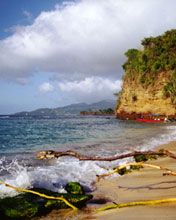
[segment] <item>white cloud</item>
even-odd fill
[[[48,82],[44,82],[44,83],[40,85],[38,89],[41,94],[46,94],[44,93],[52,92],[54,89],[53,85],[52,85]]]
[[[129,48],[139,46],[141,38],[147,36],[160,34],[170,28],[175,28],[176,14],[175,12],[176,4],[175,0],[111,0],[80,0],[57,7],[52,11],[46,12],[42,12],[34,21],[32,25],[17,28],[11,36],[0,41],[0,78],[14,80],[21,78],[25,78],[36,72],[54,72],[59,76],[66,79],[73,78],[82,79],[88,76],[95,75],[103,77],[107,76],[116,77],[120,77],[122,72],[121,65],[124,59],[123,53]]]
[[[70,96],[76,100],[74,101],[84,101],[86,100],[87,102],[98,101],[104,99],[108,99],[108,98],[112,99],[113,98],[113,94],[121,89],[121,80],[118,80],[114,81],[107,78],[98,77],[92,76],[93,77],[88,77],[83,80],[79,81],[71,81],[61,82],[58,84],[61,91],[66,96]]]

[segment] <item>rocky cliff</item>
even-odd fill
[[[172,117],[176,117],[176,30],[171,30],[164,33],[163,35],[156,37],[145,38],[142,42],[143,48],[142,50],[131,49],[126,52],[127,60],[123,66],[125,73],[123,79],[123,84],[121,92],[119,94],[119,98],[117,102],[116,113],[117,117],[122,118],[136,118],[136,117],[154,114]]]

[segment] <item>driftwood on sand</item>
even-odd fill
[[[142,168],[147,167],[160,170],[164,171],[163,176],[169,175],[176,176],[176,172],[169,169],[165,167],[160,166],[148,163],[140,162],[132,162],[130,163],[124,164],[117,167],[111,171],[107,173],[99,175],[97,175],[97,180],[98,182],[101,178],[109,176],[113,174],[118,173],[120,174],[122,169],[124,169],[125,168],[125,170],[123,172],[124,174],[129,172],[130,171],[134,169],[138,169]],[[128,169],[126,169],[126,168],[130,168]]]
[[[88,156],[80,154],[74,151],[62,151],[64,152],[50,150],[46,151],[41,151],[37,154],[37,158],[41,160],[57,158],[65,156],[74,157],[82,161],[110,161],[108,162],[126,158],[133,157],[135,158],[136,162],[141,162],[139,163],[134,163],[122,165],[118,167],[107,173],[101,175],[97,175],[98,182],[100,178],[111,175],[118,172],[124,168],[128,166],[132,166],[151,167],[157,169],[159,169],[165,171],[162,175],[171,175],[176,176],[176,172],[173,171],[167,168],[164,168],[156,165],[150,164],[141,163],[142,161],[146,161],[149,157],[156,156],[164,156],[169,157],[173,159],[176,159],[176,155],[169,151],[164,149],[161,149],[157,151],[136,151],[128,153],[107,157],[93,156]],[[138,156],[142,156],[139,161],[136,160]]]
[[[80,160],[91,161],[114,161],[120,159],[132,157],[134,157],[135,161],[130,163],[124,164],[116,167],[112,170],[109,172],[102,175],[97,176],[98,180],[99,180],[103,177],[108,176],[114,173],[118,173],[121,175],[123,175],[134,169],[138,169],[146,167],[148,167],[164,171],[163,175],[171,175],[176,176],[176,172],[164,167],[146,162],[148,160],[153,159],[157,159],[157,158],[162,156],[169,157],[175,159],[176,159],[176,155],[169,151],[164,149],[156,151],[136,151],[132,152],[108,157],[92,156],[88,156],[80,154],[74,151],[70,151],[60,152],[50,150],[48,151],[42,151],[37,154],[37,158],[42,160],[43,159],[48,159],[57,158],[65,156],[74,157]],[[164,203],[176,203],[176,198],[165,198],[167,199],[156,200],[140,201],[136,201],[127,203],[117,204],[112,204],[98,209],[98,211],[104,211],[110,209],[128,207],[135,206],[148,205],[152,205]],[[62,196],[54,196],[48,195],[43,193],[28,189],[25,189],[13,186],[1,180],[0,179],[0,184],[17,191],[17,192],[30,193],[49,200],[59,200],[63,202],[68,206],[74,210],[75,210],[79,209]]]
[[[111,209],[118,209],[128,207],[141,206],[156,205],[166,203],[176,203],[176,198],[167,198],[165,199],[155,200],[139,201],[131,202],[127,203],[113,204],[108,205],[100,208],[96,210],[99,212],[100,211],[105,211]]]
[[[99,161],[113,161],[126,158],[133,157],[139,155],[148,155],[153,156],[151,155],[160,156],[166,156],[171,158],[176,159],[176,155],[169,151],[164,149],[162,149],[158,151],[136,151],[128,153],[117,155],[112,156],[108,157],[92,156],[88,156],[80,154],[74,151],[68,150],[70,151],[55,151],[51,150],[45,151],[41,151],[37,153],[37,158],[42,160],[43,159],[50,159],[57,158],[61,157],[66,156],[74,157],[80,160]]]

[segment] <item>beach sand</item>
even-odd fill
[[[104,206],[108,204],[117,203],[123,203],[135,201],[154,200],[158,199],[171,198],[176,197],[176,176],[163,176],[163,171],[150,168],[144,168],[139,171],[134,171],[128,174],[119,177],[102,179],[96,183],[96,189],[93,193],[95,199],[104,198],[110,202],[101,205],[89,204],[87,208],[75,213],[71,210],[56,210],[52,212],[47,216],[39,219],[46,220],[54,220],[58,219],[67,220],[88,220],[92,219],[103,220],[136,220],[140,219],[147,220],[176,220],[176,203],[167,203],[160,205],[140,206],[117,209],[113,209],[105,211],[97,212],[96,209]],[[164,157],[157,160],[148,161],[147,163],[155,164],[164,167],[171,169],[176,171],[176,160],[169,158]],[[171,151],[176,154],[176,142],[171,142],[171,143],[164,145],[158,147],[158,149],[167,149]]]
[[[163,171],[150,168],[145,168],[138,171],[133,171],[133,172],[117,178],[99,180],[101,181],[96,184],[97,188],[94,194],[95,197],[105,197],[110,200],[109,204],[112,204],[112,202],[119,203],[124,203],[134,201],[152,200],[176,197],[176,176],[163,176]],[[99,212],[94,215],[95,219],[107,220],[134,220],[140,219],[163,220],[171,220],[176,219],[176,203],[166,203],[168,204],[157,205],[143,206],[115,209]],[[176,160],[169,158],[162,158],[152,161],[148,161],[148,163],[154,164],[171,169],[176,171]],[[159,149],[163,148],[171,151],[176,154],[176,142],[172,142],[166,145],[159,146]]]

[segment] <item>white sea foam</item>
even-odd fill
[[[7,168],[10,174],[7,175],[2,179],[6,182],[14,186],[24,188],[39,187],[48,189],[59,192],[64,192],[64,187],[67,182],[72,181],[80,182],[87,190],[93,190],[95,186],[92,184],[96,181],[96,176],[107,172],[115,166],[119,164],[119,162],[115,161],[111,163],[109,162],[82,161],[74,158],[63,157],[56,160],[54,164],[49,166],[39,166],[32,169],[19,165],[17,161],[13,161]],[[6,187],[1,185],[0,188],[0,197],[13,196],[17,194],[15,191]],[[122,160],[124,161],[120,161],[120,164],[126,162],[126,160]]]
[[[28,176],[27,168],[23,166],[19,165],[18,161],[16,159],[12,160],[12,162],[8,164],[7,162],[6,164],[6,159],[4,156],[0,161],[0,167],[1,165],[0,172],[1,173],[5,172],[7,173],[4,177],[3,175],[1,180],[2,180],[7,183],[12,185],[16,187],[28,188],[31,186],[31,182],[29,174]],[[3,185],[0,185],[0,197],[13,196],[17,194],[17,192]]]
[[[95,188],[94,183],[96,179],[96,175],[98,175],[106,173],[116,166],[120,164],[128,162],[133,159],[125,159],[117,161],[109,162],[85,161],[79,161],[77,158],[63,157],[56,160],[51,164],[41,165],[36,165],[35,167],[23,165],[20,164],[17,159],[12,160],[12,162],[7,162],[7,157],[2,157],[0,161],[0,174],[6,173],[5,175],[1,175],[2,177],[1,179],[10,184],[17,187],[27,188],[36,187],[41,187],[55,191],[63,192],[65,184],[70,181],[75,181],[79,182],[86,187],[92,190]],[[145,150],[152,149],[157,146],[161,144],[176,140],[176,129],[174,125],[170,126],[166,126],[167,130],[165,133],[153,138],[148,141],[146,139],[145,143],[140,146],[137,146],[136,149],[141,150]],[[13,196],[17,194],[14,190],[8,188],[0,184],[0,197],[9,196]]]
[[[105,173],[110,169],[109,163],[105,162],[85,161],[79,161],[78,159],[65,157],[59,158],[54,165],[47,167],[39,167],[35,169],[32,173],[32,181],[34,186],[37,187],[42,187],[56,191],[59,189],[63,190],[62,189],[65,184],[70,181],[75,181],[79,182],[83,185],[91,189],[93,189],[93,183],[96,179],[96,175],[99,175]]]
[[[172,141],[175,141],[176,139],[176,126],[172,125],[171,125],[166,127],[166,132],[162,134],[161,134],[155,138],[156,137],[151,138],[150,140],[146,140],[143,145],[139,146],[137,146],[136,150],[145,150],[143,151],[153,149],[158,146],[162,144],[166,144]]]

